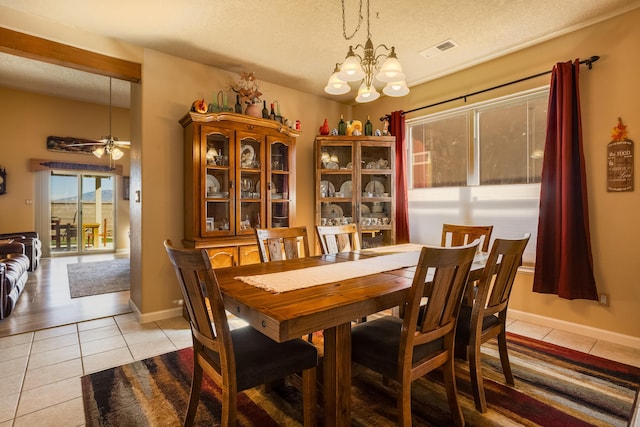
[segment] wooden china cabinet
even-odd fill
[[[315,225],[333,225],[354,223],[358,225],[362,247],[367,248],[395,244],[395,138],[391,136],[317,136],[315,144],[316,167],[315,182]]]
[[[287,227],[295,222],[295,143],[298,132],[287,127],[276,121],[227,112],[204,114],[189,112],[179,121],[184,129],[184,235],[183,244],[187,247],[207,249],[214,268],[260,262],[254,231],[257,227]]]

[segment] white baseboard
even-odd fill
[[[138,308],[132,300],[129,300],[129,305],[138,322],[142,324],[171,318],[181,316],[182,314],[182,306],[165,310],[142,314]]]
[[[521,320],[539,325],[574,333],[592,338],[609,342],[640,350],[640,338],[626,335],[601,329],[556,319],[517,310],[508,309],[508,318],[511,320]]]

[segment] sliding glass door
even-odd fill
[[[52,171],[50,182],[51,240],[51,255],[64,255],[82,253],[114,251],[115,245],[115,201],[114,192],[116,175],[106,174],[87,174],[70,172]]]

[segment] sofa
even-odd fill
[[[0,234],[0,240],[10,240],[24,244],[25,248],[25,254],[28,257],[30,262],[29,271],[35,271],[39,265],[42,254],[42,244],[38,233],[34,231],[28,231],[26,232],[8,233]]]
[[[2,280],[0,283],[0,319],[6,318],[14,309],[20,295],[26,286],[30,264],[29,257],[25,254],[26,248],[24,244],[16,241],[0,243],[0,277]]]

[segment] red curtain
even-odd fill
[[[536,260],[533,288],[534,292],[557,294],[561,298],[598,300],[594,276],[590,237],[585,166],[582,144],[582,137],[579,96],[579,60],[574,62],[558,63],[552,70],[551,84],[542,174]]]
[[[395,152],[396,182],[396,244],[409,243],[408,205],[407,184],[407,165],[405,137],[405,120],[402,111],[396,111],[391,113],[390,117],[389,128],[391,135],[395,136],[396,140]]]

